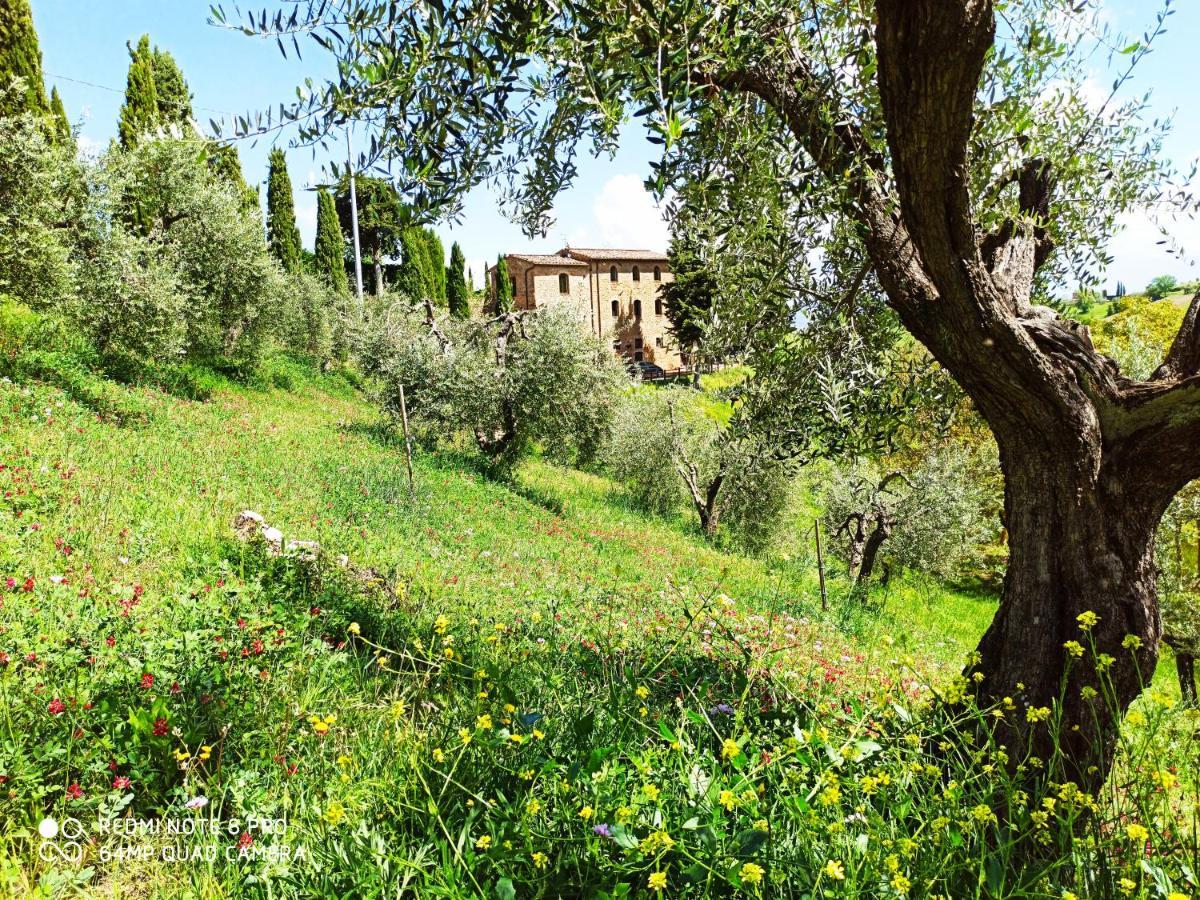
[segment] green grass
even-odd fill
[[[645,895],[660,872],[672,896],[879,896],[952,894],[983,883],[987,896],[1058,896],[1065,887],[1102,897],[1118,876],[1136,877],[1137,896],[1166,896],[1196,859],[1167,836],[1190,802],[1143,779],[1102,800],[1104,814],[1089,834],[1111,843],[1116,822],[1146,822],[1160,851],[1148,866],[1125,843],[1094,854],[1072,844],[1079,804],[1062,803],[1050,829],[1017,802],[1000,823],[978,803],[1015,790],[975,747],[930,748],[914,721],[928,680],[952,689],[963,658],[991,619],[993,595],[909,577],[896,579],[866,606],[849,603],[845,584],[831,574],[831,610],[823,613],[808,557],[760,559],[714,550],[685,519],[644,517],[606,479],[532,460],[507,483],[488,478],[470,455],[417,452],[411,493],[397,437],[346,379],[277,359],[253,388],[216,381],[203,404],[140,388],[112,388],[146,415],[124,426],[51,385],[0,383],[0,579],[0,707],[0,895],[590,897]],[[199,819],[184,803],[200,795],[224,829],[215,861],[105,860],[119,839],[102,837],[77,864],[39,857],[41,817]],[[1127,772],[1194,764],[1180,737],[1190,726],[1162,693],[1143,703],[1145,720],[1124,752]],[[243,508],[259,512],[288,539],[319,541],[322,555],[313,565],[235,540],[230,521]],[[1011,836],[1045,834],[1053,863],[1029,873],[1013,862]],[[288,821],[275,836],[246,825],[249,815]],[[303,849],[303,859],[254,857],[262,847]],[[162,835],[141,839],[156,855],[174,843]]]

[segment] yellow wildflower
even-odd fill
[[[832,880],[841,881],[845,879],[844,865],[839,861],[829,860],[825,865],[823,871],[824,875]]]
[[[667,881],[667,875],[663,872],[659,871],[651,874],[648,880],[647,885],[650,890],[657,892],[661,892],[665,889]]]
[[[758,884],[762,881],[764,870],[761,866],[748,862],[741,867],[740,874],[742,881],[748,884]]]
[[[742,752],[736,741],[727,737],[723,742],[721,754],[724,759],[731,760],[738,756]]]

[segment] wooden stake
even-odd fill
[[[415,494],[415,490],[412,463],[411,445],[409,433],[409,428],[404,387],[402,383],[400,385],[400,396],[403,434],[405,447],[405,453],[407,473],[410,489],[410,494]]]
[[[820,587],[822,610],[828,610],[828,603],[827,592],[823,562],[823,557],[821,541],[821,534],[820,519],[814,520],[814,529]]]

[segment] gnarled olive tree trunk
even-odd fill
[[[800,53],[747,68],[709,74],[713,86],[755,94],[775,109],[828,177],[850,185],[852,209],[876,273],[900,319],[969,394],[997,437],[1004,474],[1011,556],[997,617],[979,645],[977,694],[984,704],[1011,697],[1019,709],[1001,724],[1001,739],[1015,750],[1029,741],[1043,757],[1052,749],[1046,723],[1029,723],[1023,708],[1061,705],[1064,762],[1082,786],[1094,789],[1107,775],[1121,717],[1155,667],[1160,632],[1152,544],[1154,529],[1172,496],[1200,472],[1200,294],[1194,301],[1164,365],[1145,383],[1121,377],[1115,364],[1095,351],[1085,328],[1031,303],[1035,276],[1053,248],[1045,230],[1055,173],[1045,161],[1032,157],[1011,177],[1020,197],[1020,215],[987,232],[971,210],[968,149],[984,58],[995,39],[994,5],[986,0],[876,0],[877,77],[888,148],[887,159],[875,151]],[[1095,657],[1074,658],[1063,645],[1073,639],[1111,657],[1112,704],[1090,704],[1080,692],[1097,680]],[[1100,619],[1089,636],[1080,631],[1076,616],[1090,610]],[[1141,641],[1136,653],[1122,647],[1128,634]]]

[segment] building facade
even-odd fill
[[[665,370],[679,369],[687,365],[671,336],[659,288],[672,279],[666,255],[650,251],[567,247],[555,254],[506,254],[505,260],[512,283],[515,308],[525,310],[565,305],[576,312],[584,326],[601,339],[611,343],[614,353],[631,361],[654,363]],[[490,295],[495,297],[495,266],[487,270]]]

